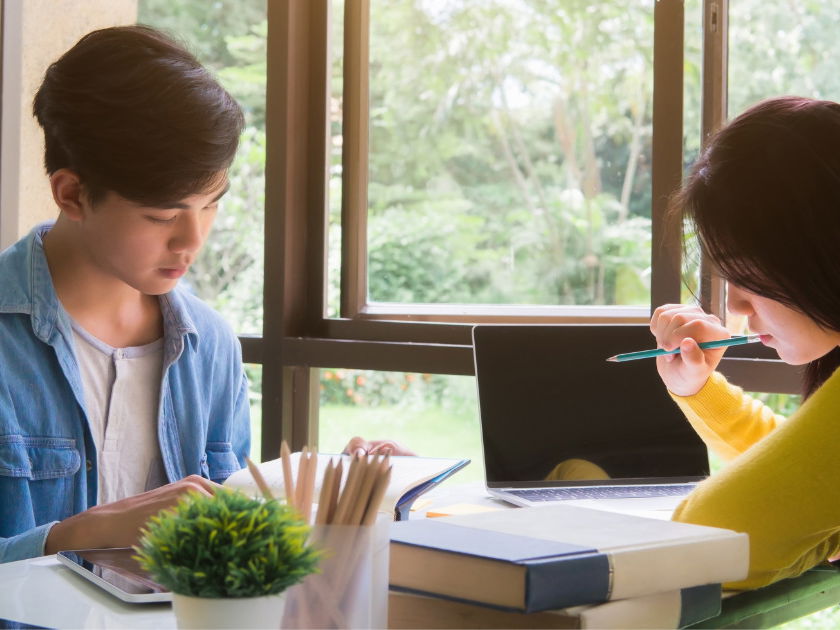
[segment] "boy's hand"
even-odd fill
[[[192,475],[178,481],[140,494],[107,504],[96,506],[66,519],[53,526],[47,538],[45,546],[45,554],[53,554],[60,550],[94,548],[127,547],[134,545],[138,542],[140,535],[139,531],[151,517],[166,508],[173,506],[186,492],[195,491],[211,496],[220,485],[196,475]]]
[[[717,317],[706,313],[696,306],[666,304],[656,309],[651,319],[650,327],[659,347],[669,350],[680,348],[680,354],[658,356],[656,360],[658,371],[668,390],[679,396],[688,396],[696,394],[705,384],[709,377],[718,365],[726,348],[702,349],[696,344],[700,342],[730,338],[730,334]]]
[[[360,455],[395,455],[416,456],[416,453],[392,440],[378,440],[368,441],[361,437],[356,436],[350,440],[343,450],[343,453],[353,455],[357,454]]]

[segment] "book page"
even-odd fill
[[[393,513],[400,500],[407,492],[424,484],[455,467],[461,464],[464,460],[445,458],[433,458],[410,456],[391,456],[390,460],[392,467],[391,480],[380,507],[379,512]],[[283,499],[285,495],[281,460],[277,458],[257,465],[275,497]],[[343,468],[342,489],[352,460],[349,455],[318,453],[314,500],[317,502],[325,470],[331,458],[336,463],[341,459]],[[223,484],[227,487],[240,490],[252,496],[261,496],[259,491],[248,469],[244,468],[231,475]],[[301,454],[296,452],[291,454],[292,474],[296,484],[298,467]]]

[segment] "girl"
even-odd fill
[[[840,504],[835,500],[840,484],[840,467],[835,456],[840,444],[840,342],[840,103],[784,96],[765,101],[744,112],[714,136],[673,204],[694,224],[702,249],[728,284],[727,305],[731,314],[746,318],[750,332],[760,334],[762,343],[775,349],[784,362],[804,366],[804,404],[788,419],[784,419],[715,372],[725,349],[701,350],[697,343],[730,336],[718,319],[693,306],[665,305],[655,310],[650,326],[660,348],[680,348],[682,354],[657,357],[658,373],[694,428],[712,450],[732,463],[697,487],[675,511],[674,519],[747,532],[751,540],[750,576],[731,587],[752,588],[798,574],[840,553]]]

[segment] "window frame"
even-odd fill
[[[645,323],[651,313],[646,307],[604,306],[449,304],[401,304],[368,302],[367,238],[369,131],[369,50],[370,0],[346,0],[344,16],[344,78],[342,136],[342,164],[340,306],[340,318],[355,321],[362,319],[400,321],[471,322]],[[679,145],[667,146],[676,136],[660,134],[658,162],[656,146],[653,151],[652,198],[662,201],[681,177],[671,165],[681,164],[682,91],[682,67],[675,64],[682,61],[683,35],[681,2],[655,2],[654,21],[660,25],[658,39],[655,24],[654,47],[680,53],[678,57],[661,54],[658,60],[654,51],[654,101],[659,84],[660,104],[679,102],[679,120],[669,115],[675,130],[679,122]],[[658,303],[655,293],[671,293],[679,284],[679,243],[673,234],[653,234],[669,241],[663,245],[677,254],[661,261],[653,269],[668,270],[667,280],[652,278],[651,302]],[[660,112],[660,126],[666,124],[667,108],[654,105],[654,117]],[[680,160],[672,162],[667,158],[678,154]]]
[[[263,337],[242,336],[244,361],[263,364],[262,429],[262,459],[274,458],[282,438],[295,449],[317,442],[319,387],[319,368],[349,368],[473,375],[471,327],[479,322],[636,323],[648,321],[649,310],[618,307],[555,308],[529,307],[514,308],[455,305],[366,305],[367,109],[366,59],[370,0],[345,0],[344,68],[359,80],[344,81],[341,318],[326,317],[329,158],[330,0],[292,0],[268,3],[268,41],[264,325]],[[682,181],[684,10],[683,0],[659,0],[654,3],[654,68],[652,178],[652,305],[680,301],[681,227],[667,220],[668,197]],[[726,113],[727,0],[704,0],[703,138],[719,125]],[[720,369],[733,381],[752,391],[798,392],[798,371],[777,360],[758,358],[724,358]],[[701,267],[701,304],[723,316],[723,286],[704,263]]]

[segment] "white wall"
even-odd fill
[[[0,125],[0,249],[7,247],[29,231],[37,223],[55,216],[56,212],[43,166],[43,135],[31,113],[32,100],[47,67],[83,35],[98,28],[137,22],[137,0],[2,0],[2,121]]]

